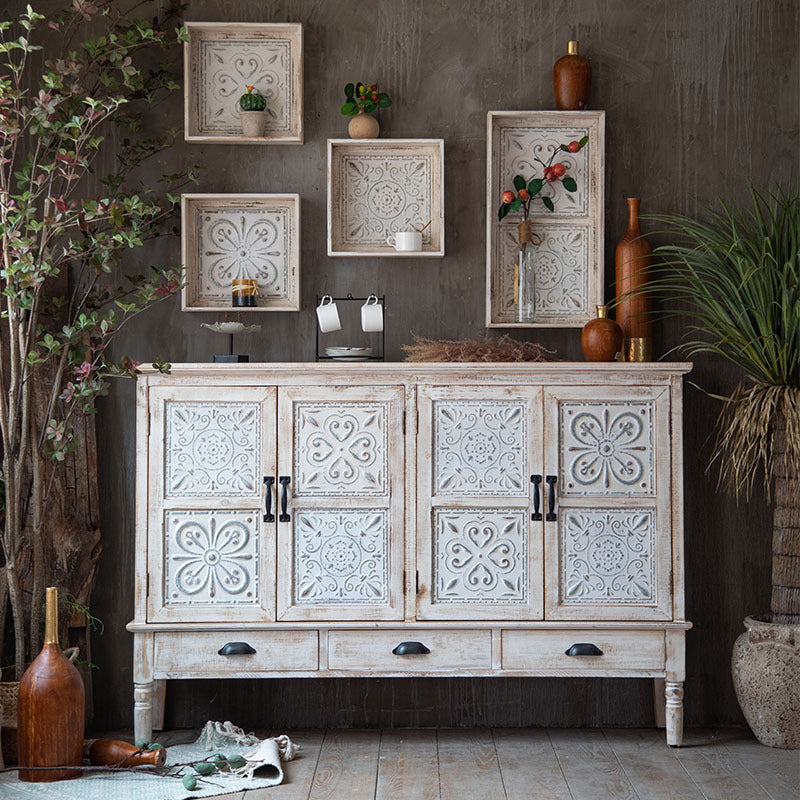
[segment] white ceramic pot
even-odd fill
[[[267,109],[260,111],[239,111],[244,136],[248,138],[259,138],[264,136],[267,118]]]
[[[734,686],[739,703],[748,724],[761,744],[784,749],[800,749],[800,624],[773,623],[746,616],[744,623],[747,630],[738,637],[733,647],[732,670]]]

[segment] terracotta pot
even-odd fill
[[[617,353],[621,350],[623,342],[622,332],[618,324],[613,320],[607,317],[607,307],[603,305],[597,305],[597,318],[587,323],[584,327],[581,334],[581,344],[586,361],[605,362],[615,361]]]
[[[800,624],[774,623],[747,616],[743,622],[747,630],[739,636],[734,644],[731,663],[734,687],[742,711],[756,738],[764,745],[786,749],[800,749]]]
[[[261,138],[264,136],[267,119],[267,109],[260,111],[239,111],[242,127],[243,135],[248,138]]]
[[[557,60],[553,69],[553,81],[556,107],[560,110],[584,110],[588,105],[590,91],[592,70],[590,61],[579,54],[579,43],[575,41],[569,41],[567,54]]]
[[[350,138],[357,139],[373,139],[378,137],[380,130],[380,126],[376,118],[368,114],[365,114],[363,110],[359,110],[358,114],[351,119],[348,126],[348,131]]]
[[[640,289],[647,280],[651,261],[652,248],[646,237],[642,234],[639,217],[640,198],[627,198],[628,210],[628,228],[617,246],[615,259],[616,275],[616,289],[618,298],[628,292]],[[650,315],[651,305],[649,296],[645,293],[639,293],[632,297],[618,302],[615,311],[615,317],[622,330],[626,343],[625,352],[625,360],[639,361],[652,359],[652,355],[648,356],[648,351],[652,354],[652,320]],[[645,340],[639,346],[635,346],[635,340]]]

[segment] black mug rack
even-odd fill
[[[315,310],[313,319],[315,328],[315,351],[316,361],[339,361],[354,360],[350,358],[325,355],[320,349],[320,330],[317,318],[316,311],[323,297],[330,296],[332,301],[337,304],[340,314],[340,319],[344,319],[341,313],[345,310],[338,304],[348,304],[346,314],[348,319],[352,319],[352,313],[360,313],[360,305],[355,309],[354,304],[364,304],[371,296],[376,296],[379,304],[383,310],[383,326],[380,332],[363,333],[364,336],[379,336],[380,345],[376,353],[363,358],[364,361],[385,361],[385,331],[386,325],[385,308],[385,296],[370,295],[366,297],[354,297],[350,292],[344,297],[338,297],[324,294],[316,296]],[[329,334],[322,334],[322,336],[329,336]],[[359,331],[361,329],[359,319]]]

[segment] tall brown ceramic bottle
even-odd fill
[[[77,777],[81,774],[80,769],[45,770],[26,770],[25,767],[69,766],[81,767],[83,762],[84,705],[85,699],[83,682],[77,670],[62,653],[58,643],[58,595],[56,587],[46,589],[46,616],[45,643],[40,653],[23,676],[19,689],[18,714],[18,742],[19,780],[30,782],[48,782]]]
[[[618,302],[615,311],[616,320],[622,329],[625,338],[623,357],[625,361],[647,361],[652,359],[652,322],[650,314],[651,306],[650,297],[641,290],[647,279],[651,261],[652,247],[641,231],[639,218],[640,198],[627,198],[628,210],[628,229],[617,246],[615,260],[617,298],[622,297],[625,293],[638,290],[635,295]]]
[[[556,107],[560,110],[583,110],[587,108],[590,93],[592,70],[590,61],[579,54],[579,43],[575,41],[569,41],[567,54],[558,59],[555,63],[553,70],[553,79]]]

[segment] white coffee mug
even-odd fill
[[[336,303],[333,300],[331,296],[326,295],[322,297],[319,305],[316,310],[320,331],[326,333],[336,331],[341,329],[341,324]]]
[[[401,231],[393,234],[389,234],[386,239],[387,243],[394,247],[398,251],[404,251],[408,252],[415,251],[420,251],[422,248],[422,234],[418,231]]]
[[[383,330],[383,308],[375,294],[369,296],[361,308],[361,314],[362,330],[365,332],[379,332]]]

